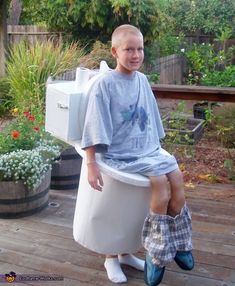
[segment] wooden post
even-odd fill
[[[1,1],[0,2],[0,42],[0,77],[3,76],[5,76],[5,64],[6,56],[7,38],[7,24],[6,20],[7,8],[7,0],[3,0]]]

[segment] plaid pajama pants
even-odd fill
[[[188,208],[185,204],[180,213],[176,217],[172,217],[167,215],[150,214],[146,217],[143,228],[142,235],[142,242],[144,247],[147,251],[149,255],[152,259],[152,262],[160,267],[164,266],[169,262],[173,261],[177,251],[188,251],[192,250],[192,233],[191,216]]]

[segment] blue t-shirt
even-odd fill
[[[111,165],[123,171],[143,173],[147,175],[151,175],[145,165],[150,163],[153,159],[157,161],[159,170],[159,163],[163,163],[167,160],[165,155],[163,159],[159,153],[161,148],[160,141],[165,135],[156,100],[152,92],[151,88],[145,75],[137,71],[129,75],[118,72],[114,70],[109,72],[96,83],[91,91],[87,110],[81,147],[84,149],[90,146],[95,146],[97,152],[102,152],[104,160]],[[169,155],[173,164],[175,169],[177,165],[174,157]],[[172,167],[168,168],[164,168],[163,173],[171,171]],[[160,174],[157,171],[156,175]]]

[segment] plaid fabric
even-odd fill
[[[191,217],[188,209],[186,204],[182,209],[180,214],[173,218],[173,217],[166,215],[153,215],[149,214],[146,218],[144,224],[142,234],[142,243],[144,247],[147,251],[150,257],[152,258],[152,262],[160,267],[162,267],[173,260],[178,250],[192,250],[192,236]]]
[[[191,216],[189,210],[186,205],[182,208],[182,209],[180,214],[175,217],[174,219],[174,223],[172,229],[171,228],[172,239],[176,245],[177,252],[178,251],[188,251],[192,250],[193,246],[192,245],[192,229]]]

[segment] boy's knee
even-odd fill
[[[159,189],[167,186],[168,182],[168,179],[166,175],[162,175],[160,176],[156,176],[150,177],[150,180],[152,188]]]
[[[184,181],[182,172],[179,169],[174,171],[173,172],[168,174],[168,177],[170,185],[171,191],[175,193],[184,193]]]

